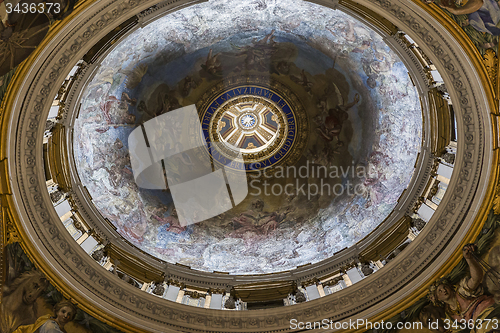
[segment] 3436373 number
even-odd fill
[[[478,319],[474,320],[474,319],[465,320],[465,319],[458,320],[444,319],[444,328],[447,330],[453,329],[453,330],[476,329],[482,329],[480,328],[496,330],[499,328],[499,320],[495,318],[496,319]]]
[[[12,3],[5,3],[6,10],[7,14],[14,13],[26,14],[29,13],[53,13],[57,14],[61,12],[61,7],[60,3],[54,3],[46,2],[44,3],[30,3],[32,4],[24,3],[18,3],[14,7]]]

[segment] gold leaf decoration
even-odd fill
[[[496,55],[495,51],[492,49],[487,49],[484,56],[484,62],[488,75],[489,78],[493,86],[495,94],[498,99],[499,96],[499,73],[498,69],[499,65],[498,58]]]

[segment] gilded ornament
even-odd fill
[[[5,221],[4,221],[6,228],[6,245],[13,244],[11,243],[21,242],[21,237],[20,239],[19,233],[15,224],[11,221],[7,215],[4,216]]]
[[[483,59],[483,62],[487,71],[488,77],[491,82],[493,86],[494,92],[498,100],[500,95],[499,84],[499,63],[498,58],[493,49],[486,49]]]

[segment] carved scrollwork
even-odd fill
[[[443,95],[448,94],[448,90],[445,84],[441,84],[437,86],[436,85],[436,89]]]
[[[422,197],[419,197],[416,202],[413,209],[413,212],[416,213],[420,207],[425,201],[426,200]]]
[[[205,297],[205,294],[197,291],[187,290],[186,290],[184,294],[190,296],[192,298],[197,299],[203,297]]]
[[[220,288],[210,288],[208,291],[209,294],[221,294],[223,295],[227,292],[224,289]]]
[[[340,276],[341,277],[337,277],[327,281],[322,284],[325,286],[332,286],[336,285],[341,281],[343,281],[343,278]]]
[[[495,194],[493,202],[493,206],[494,214],[496,215],[500,214],[500,182],[496,187]]]
[[[429,193],[427,197],[429,200],[436,195],[439,189],[439,186],[440,182],[436,180],[435,180],[432,186],[429,191]]]
[[[6,227],[5,229],[6,231],[6,244],[4,245],[8,245],[13,243],[20,242],[21,240],[19,233],[15,225],[9,218],[6,214],[4,217],[5,220],[3,221]]]
[[[52,120],[47,120],[46,122],[45,129],[46,133],[47,131],[51,131],[52,129],[56,124],[56,122]]]
[[[314,285],[320,282],[318,278],[315,277],[313,278],[302,282],[301,285],[304,287],[312,285]]]

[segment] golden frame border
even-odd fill
[[[461,247],[475,239],[479,234],[493,206],[494,199],[500,197],[495,191],[499,184],[500,167],[499,142],[499,129],[500,123],[499,102],[500,88],[498,82],[492,82],[484,59],[460,27],[447,15],[434,4],[425,4],[418,0],[411,0],[426,11],[445,28],[462,47],[465,53],[478,71],[490,108],[490,114],[492,119],[493,147],[492,171],[481,209],[477,213],[474,225],[470,228],[460,244],[446,263],[431,277],[407,298],[376,315],[368,319],[373,322],[387,319],[392,317],[413,304],[426,294],[429,286],[434,280],[450,272],[462,259]],[[2,208],[2,229],[0,233],[0,245],[3,249],[6,244],[7,230],[7,215],[11,218],[23,241],[22,247],[31,261],[45,273],[51,282],[63,292],[64,296],[73,298],[85,310],[100,320],[107,321],[112,325],[127,332],[147,332],[141,329],[133,327],[110,315],[95,311],[93,306],[68,288],[69,286],[60,281],[54,283],[55,275],[48,266],[36,252],[27,242],[28,238],[25,232],[20,226],[19,217],[13,208],[12,193],[8,179],[9,172],[6,161],[8,122],[9,117],[12,112],[14,92],[21,86],[21,81],[29,72],[31,65],[40,53],[63,28],[91,5],[96,0],[83,0],[76,5],[74,10],[67,18],[52,25],[44,40],[26,60],[19,65],[10,82],[0,108],[0,200]],[[370,16],[368,20],[374,20],[378,16]],[[342,0],[346,2],[356,2],[348,0]],[[498,74],[498,59],[496,65]],[[375,24],[382,24],[375,20]],[[3,283],[0,279],[0,288]]]

